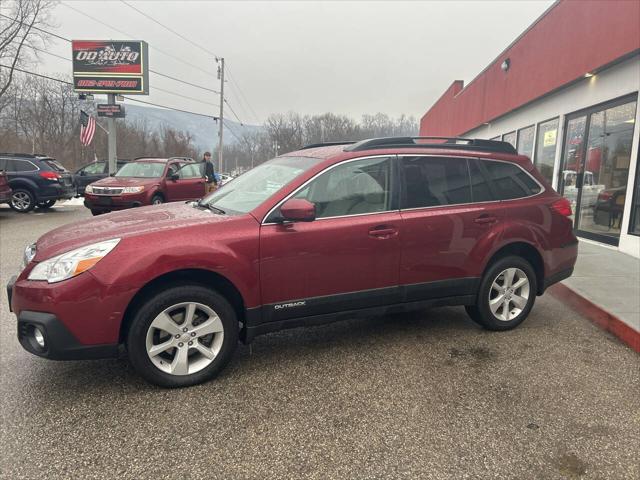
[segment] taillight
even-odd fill
[[[52,171],[40,171],[40,176],[48,180],[56,181],[60,179],[61,177],[60,175]]]
[[[569,200],[563,197],[551,204],[551,209],[563,216],[570,217],[572,214],[571,204]]]

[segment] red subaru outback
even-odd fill
[[[88,185],[84,190],[85,205],[95,215],[112,211],[147,205],[157,204],[176,201],[193,200],[203,197],[205,192],[205,183],[200,164],[189,158],[179,157],[165,158],[139,158],[132,162],[124,164],[113,177],[104,178]]]
[[[520,325],[546,287],[571,275],[578,252],[567,201],[554,191],[526,157],[518,155],[507,142],[453,139],[444,144],[421,138],[384,138],[349,144],[313,146],[267,161],[199,201],[135,209],[61,227],[45,235],[26,249],[24,270],[8,286],[11,307],[18,317],[18,341],[31,353],[56,360],[114,356],[124,344],[133,367],[150,382],[169,387],[192,385],[214,377],[229,361],[240,339],[247,343],[257,335],[286,328],[442,305],[463,305],[474,321],[491,330],[506,330]]]

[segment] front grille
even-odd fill
[[[116,188],[102,187],[92,186],[93,193],[97,195],[121,195],[123,191],[123,187]]]

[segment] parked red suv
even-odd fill
[[[159,204],[167,202],[198,199],[203,197],[205,192],[205,184],[200,164],[189,158],[181,157],[173,157],[168,159],[156,158],[139,158],[132,162],[124,164],[113,177],[104,178],[88,185],[84,191],[85,205],[95,215],[108,212],[146,205]]]
[[[214,377],[230,359],[239,339],[247,343],[257,335],[286,328],[442,305],[464,305],[475,322],[494,331],[514,328],[527,317],[536,299],[548,286],[571,275],[577,255],[577,240],[573,232],[568,201],[556,193],[529,161],[505,142],[453,139],[444,144],[411,137],[368,140],[350,144],[312,146],[263,163],[198,202],[176,203],[122,212],[61,227],[45,235],[25,250],[25,269],[8,284],[10,303],[18,318],[18,339],[27,351],[51,359],[97,358],[115,355],[124,343],[134,368],[150,382],[169,387],[192,385]]]

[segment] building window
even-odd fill
[[[553,180],[553,176],[559,120],[560,119],[557,118],[538,124],[538,128],[536,140],[535,156],[534,163],[545,179],[551,184]]]
[[[502,136],[502,141],[509,143],[515,148],[516,146],[516,133],[514,130],[513,132],[507,133]]]
[[[517,149],[519,154],[524,155],[532,159],[534,143],[534,137],[535,125],[529,126],[518,130],[517,139]]]
[[[636,172],[635,185],[633,197],[633,201],[631,209],[631,215],[629,227],[629,233],[631,234],[640,236],[640,150],[638,156],[638,162],[636,166]]]

